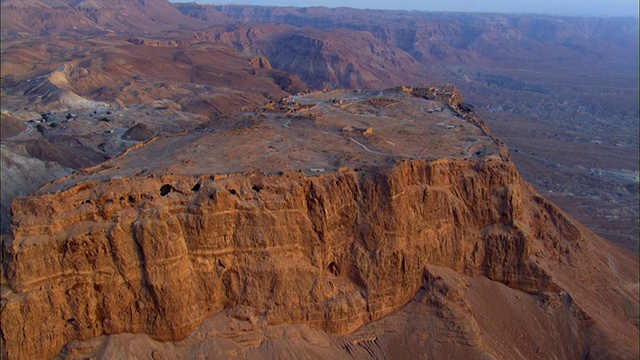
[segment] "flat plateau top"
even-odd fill
[[[92,168],[85,169],[43,187],[41,191],[48,192],[70,187],[79,182],[89,180],[105,181],[114,178],[132,178],[140,176],[174,174],[228,174],[254,171],[266,173],[275,173],[283,171],[301,171],[311,176],[347,168],[388,165],[402,159],[470,158],[500,155],[500,146],[476,124],[461,117],[440,98],[430,100],[412,95],[405,91],[391,89],[371,92],[331,91],[288,97],[277,103],[268,104],[258,112],[246,112],[213,120],[205,126],[173,136],[156,138],[131,149],[126,153]]]

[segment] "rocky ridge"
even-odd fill
[[[145,333],[157,341],[180,341],[215,314],[248,313],[234,316],[271,326],[300,323],[324,333],[349,334],[375,320],[390,321],[405,305],[431,308],[436,319],[476,317],[456,333],[458,351],[481,349],[490,355],[500,354],[500,346],[479,335],[476,322],[483,322],[464,296],[488,300],[490,295],[460,289],[460,279],[486,278],[514,289],[552,314],[559,308],[573,328],[569,345],[579,358],[595,354],[632,358],[638,356],[637,266],[543,198],[519,174],[503,146],[496,139],[499,155],[452,158],[389,158],[381,165],[354,166],[311,175],[299,171],[223,173],[181,171],[123,177],[108,175],[126,163],[116,163],[73,175],[69,186],[50,185],[34,196],[14,200],[11,237],[3,243],[2,340],[7,358],[52,357],[72,340],[87,340],[104,334]],[[477,128],[483,124],[466,112],[456,91],[445,91],[439,96]],[[393,92],[360,101],[374,107],[392,103]],[[427,331],[436,335],[447,329],[427,321]],[[410,90],[416,96],[436,99],[435,93]],[[250,135],[266,131],[252,124]],[[91,172],[111,180],[90,180]],[[161,139],[132,151],[144,151]],[[232,127],[222,134],[238,134]],[[492,140],[484,125],[483,133]],[[69,344],[66,355],[75,348]]]

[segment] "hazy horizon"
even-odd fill
[[[392,2],[384,0],[370,0],[366,2],[350,0],[242,0],[240,1],[196,1],[200,3],[219,4],[231,4],[250,5],[310,7],[314,6],[363,8],[374,9],[402,10],[441,11],[472,12],[523,13],[575,16],[600,16],[604,17],[623,16],[638,17],[638,0],[563,0],[559,1],[547,0],[534,1],[528,0],[488,0],[484,1],[470,0],[459,0],[424,2],[418,2],[406,0],[399,0]],[[193,2],[193,0],[170,0],[174,2]]]

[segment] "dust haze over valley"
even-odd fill
[[[9,358],[191,358],[202,356],[233,358],[297,357],[326,358],[638,358],[638,18],[432,12],[170,3],[164,0],[2,0],[1,128],[2,132],[2,356]]]

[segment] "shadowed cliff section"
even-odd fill
[[[45,138],[41,138],[28,145],[27,150],[30,155],[40,160],[47,161],[56,162],[65,167],[74,169],[88,167],[106,160],[105,156],[84,146],[75,138],[68,137],[65,139],[58,139],[53,143]]]
[[[138,123],[127,130],[123,135],[123,139],[137,141],[145,141],[153,137],[156,133],[143,123]]]
[[[376,89],[399,84],[410,84],[417,79],[424,79],[429,71],[419,62],[404,51],[387,43],[368,32],[348,29],[338,29],[331,31],[325,31],[309,28],[300,29],[285,25],[257,24],[259,25],[244,25],[237,29],[221,33],[218,37],[222,42],[232,45],[236,50],[251,56],[260,55],[265,56],[274,67],[299,76],[308,85],[317,89],[327,88]]]

